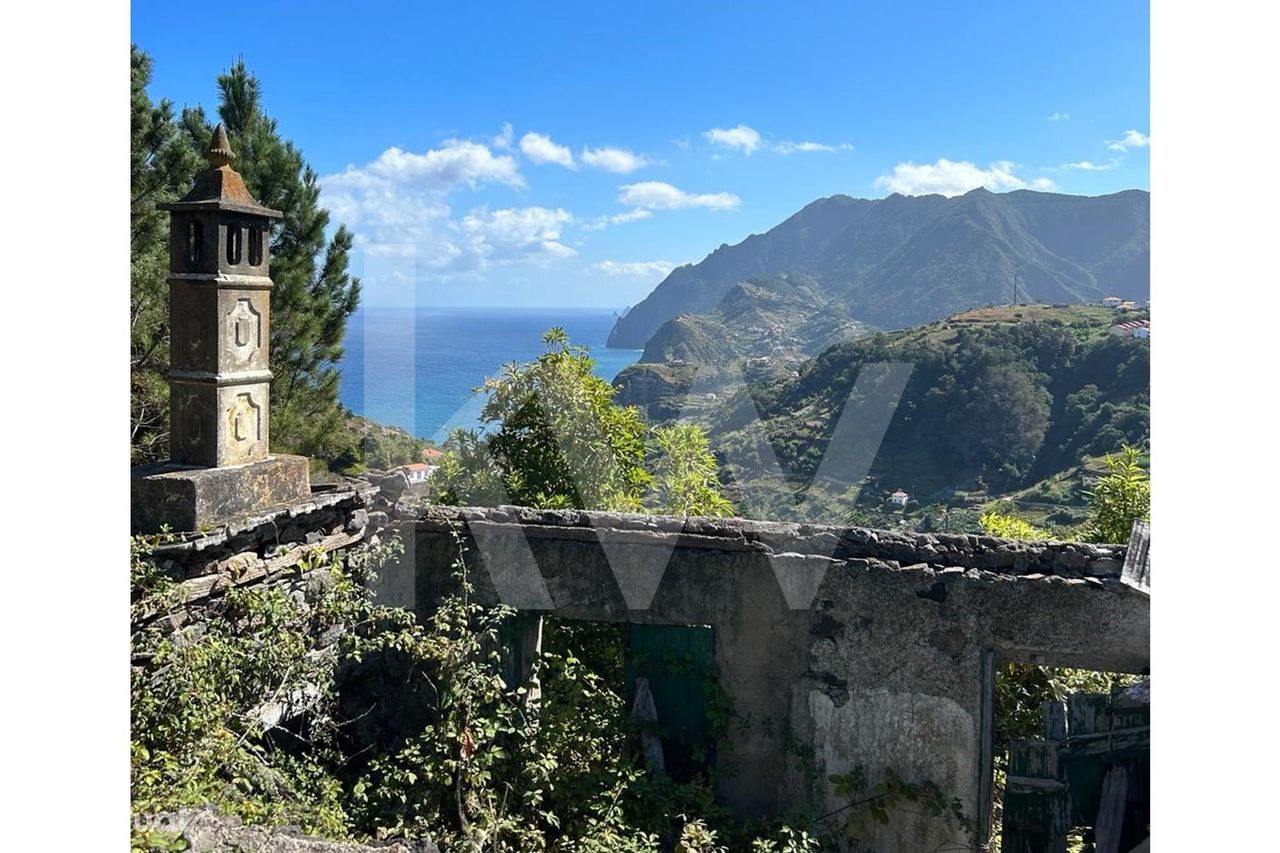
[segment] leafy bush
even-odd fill
[[[1108,475],[1100,478],[1090,496],[1092,515],[1086,532],[1092,540],[1099,542],[1123,543],[1128,541],[1134,521],[1149,519],[1151,490],[1148,474],[1139,464],[1140,450],[1125,444],[1117,454],[1105,456]]]
[[[532,362],[508,365],[501,376],[487,379],[482,389],[488,398],[480,416],[488,431],[457,430],[452,435],[436,478],[441,503],[481,505],[515,504],[536,507],[642,511],[648,509],[683,515],[730,515],[733,508],[724,496],[704,429],[690,424],[677,424],[653,430],[652,458],[646,459],[648,431],[638,409],[614,404],[615,388],[596,375],[588,348],[572,345],[562,329],[555,326],[543,336],[548,350]]]
[[[993,510],[979,516],[979,523],[984,533],[991,536],[1010,539],[1041,540],[1049,538],[1046,532],[1015,516],[997,513]]]

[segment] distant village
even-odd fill
[[[1149,318],[1129,320],[1118,322],[1111,327],[1110,334],[1120,337],[1127,338],[1149,339],[1151,326]],[[1136,301],[1123,299],[1116,296],[1107,296],[1099,303],[1104,307],[1112,309],[1122,314],[1143,311],[1150,312],[1150,299],[1146,300],[1145,306],[1140,306]]]

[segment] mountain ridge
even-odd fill
[[[814,200],[764,234],[753,234],[734,245],[723,244],[700,262],[679,267],[615,324],[607,345],[643,348],[664,324],[680,315],[711,313],[735,284],[751,278],[803,272],[832,300],[841,302],[854,319],[889,330],[932,321],[969,308],[1011,301],[1015,273],[1023,301],[1083,303],[1111,294],[1133,299],[1149,298],[1149,191],[1132,189],[1101,196],[1079,196],[1023,190],[997,194],[981,188],[957,197],[891,195],[882,199],[861,199],[839,194]]]

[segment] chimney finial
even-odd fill
[[[212,168],[217,168],[230,165],[235,156],[231,148],[227,134],[222,124],[218,124],[214,130],[207,158]]]

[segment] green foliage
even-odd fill
[[[507,684],[501,675],[503,627],[513,615],[508,608],[479,606],[460,560],[455,589],[423,625],[406,611],[374,605],[368,591],[378,562],[395,553],[397,546],[350,555],[344,563],[318,557],[304,562],[285,585],[234,588],[210,603],[206,618],[186,625],[179,589],[149,555],[161,538],[134,539],[131,782],[135,814],[209,804],[252,823],[296,824],[311,833],[340,838],[432,837],[444,851],[656,851],[672,848],[691,819],[729,840],[731,849],[807,852],[818,848],[810,835],[782,826],[738,821],[714,801],[714,785],[703,776],[682,784],[651,777],[636,762],[633,737],[620,694],[621,672],[595,673],[573,652],[571,635],[548,641],[534,668],[541,695],[532,701],[526,684]],[[136,850],[172,849],[179,842],[139,826],[133,831]],[[365,725],[394,699],[396,734]],[[371,678],[395,696],[361,693],[362,678]],[[421,697],[419,713],[400,703],[407,696]]]
[[[1079,465],[1083,459],[1117,451],[1125,444],[1141,444],[1149,438],[1149,346],[1146,341],[1121,339],[1107,334],[1107,317],[1096,318],[1086,310],[1042,308],[1020,321],[998,311],[975,311],[929,325],[873,336],[832,347],[802,366],[796,380],[756,382],[718,407],[711,417],[711,439],[718,455],[732,460],[724,477],[753,502],[744,511],[767,517],[788,516],[797,491],[808,487],[864,365],[890,362],[915,365],[870,472],[873,481],[890,490],[906,483],[912,493],[982,489],[998,492],[1017,490]],[[787,480],[779,483],[756,472],[768,470],[758,451],[763,440],[773,448]],[[848,511],[848,504],[824,515],[833,519]],[[741,415],[759,410],[760,422]]]
[[[719,479],[716,459],[709,449],[707,433],[703,427],[689,422],[678,422],[667,426],[656,427],[653,431],[657,452],[655,468],[655,492],[653,507],[661,513],[685,516],[696,515],[728,516],[732,514],[732,506],[722,493],[723,487]]]
[[[613,405],[614,388],[593,373],[594,363],[586,348],[572,345],[561,328],[553,328],[543,337],[548,350],[531,363],[507,365],[501,376],[487,379],[482,389],[488,396],[480,418],[492,431],[482,437],[473,431],[455,433],[452,443],[464,467],[445,465],[438,474],[448,500],[466,503],[494,500],[500,487],[508,496],[503,502],[529,506],[637,510],[652,478],[643,466],[645,426],[637,409]]]
[[[488,396],[480,417],[486,431],[456,430],[436,476],[442,502],[473,505],[515,504],[536,507],[643,511],[647,506],[658,511],[686,515],[729,515],[733,510],[720,491],[721,487],[704,429],[681,423],[655,430],[651,471],[646,465],[646,439],[650,433],[637,408],[615,405],[615,389],[593,372],[594,364],[587,348],[573,345],[558,326],[543,335],[548,350],[532,362],[508,365],[499,377],[487,379],[482,390]]]
[[[155,569],[145,569],[148,542],[134,546],[135,612],[132,678],[132,792],[135,811],[146,812],[212,803],[253,822],[300,823],[309,829],[344,836],[347,816],[340,802],[340,786],[327,770],[338,758],[335,748],[336,722],[330,714],[316,712],[332,700],[332,683],[343,649],[316,655],[313,638],[342,625],[354,624],[369,613],[351,577],[326,560],[307,561],[299,571],[315,576],[323,592],[313,607],[304,607],[279,587],[233,588],[214,603],[208,619],[174,630],[182,612],[173,597],[174,589]],[[281,751],[273,740],[273,709],[291,706],[308,709],[295,736],[312,744],[314,752],[305,759]]]
[[[1100,478],[1090,496],[1092,515],[1087,528],[1087,535],[1095,542],[1123,543],[1128,541],[1134,520],[1149,520],[1151,491],[1149,476],[1139,463],[1141,455],[1137,448],[1125,444],[1117,454],[1106,456],[1107,475]]]
[[[168,366],[168,216],[155,204],[175,200],[188,190],[200,160],[174,116],[171,101],[153,102],[146,91],[153,72],[151,58],[133,45],[131,49],[130,238],[131,457],[134,464],[168,457],[168,388],[166,377]]]
[[[857,765],[847,773],[830,776],[836,796],[851,801],[837,812],[827,816],[842,815],[844,835],[850,840],[865,838],[873,824],[886,825],[895,810],[910,807],[928,816],[941,820],[969,834],[975,831],[975,822],[964,812],[962,802],[957,798],[949,798],[939,785],[931,780],[912,782],[905,779],[891,768],[883,768],[879,781],[872,785],[862,765]]]
[[[319,205],[319,179],[295,145],[282,137],[276,123],[262,109],[260,84],[241,60],[216,79],[219,94],[218,117],[228,132],[236,158],[234,165],[255,197],[264,205],[284,211],[284,220],[272,229],[271,272],[273,280],[270,354],[272,375],[272,449],[332,459],[359,454],[337,403],[338,371],[346,323],[358,304],[360,285],[347,271],[354,238],[341,226],[328,238],[329,213]],[[153,106],[146,90],[151,74],[151,59],[135,46],[131,51],[132,87],[131,198],[132,446],[135,463],[167,456],[168,344],[167,303],[168,236],[167,214],[154,208],[156,203],[181,197],[189,189],[213,132],[202,107],[187,108],[177,120],[168,100]]]
[[[1015,516],[999,513],[993,510],[980,515],[979,520],[982,531],[988,535],[1001,538],[1031,540],[1042,540],[1050,538],[1046,532]]]

